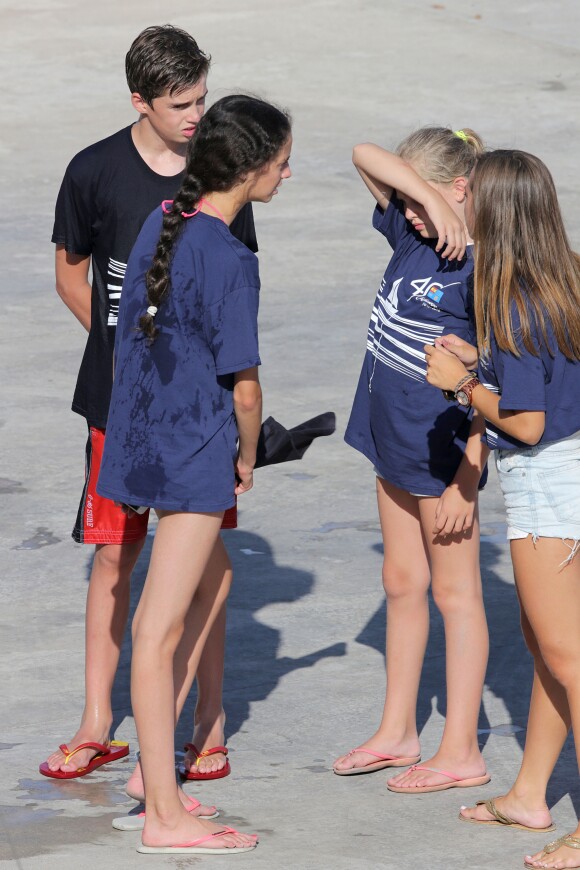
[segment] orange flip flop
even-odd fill
[[[363,752],[380,760],[360,767],[355,767],[347,769],[339,769],[333,767],[334,774],[345,776],[363,774],[390,768],[405,767],[414,764],[420,760],[420,756],[406,757],[401,757],[380,753],[360,747],[350,751],[346,757],[350,756],[357,752]]]
[[[196,756],[196,769],[186,769],[184,764],[180,765],[179,770],[180,776],[186,780],[210,780],[222,778],[227,776],[232,772],[229,761],[226,757],[226,764],[222,769],[204,773],[197,770],[197,768],[201,759],[212,755],[221,753],[228,756],[228,749],[224,746],[218,746],[199,752],[194,744],[188,742],[184,747],[185,751],[190,751]]]
[[[39,772],[45,776],[58,779],[70,779],[84,776],[103,765],[120,759],[129,755],[129,744],[121,741],[112,741],[106,745],[95,742],[87,742],[81,744],[71,751],[66,744],[61,744],[59,748],[65,757],[64,763],[68,763],[78,751],[85,749],[93,749],[98,752],[91,760],[87,766],[73,771],[51,770],[46,761],[39,766]]]

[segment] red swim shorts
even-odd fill
[[[99,495],[96,488],[103,453],[105,430],[90,426],[86,448],[85,481],[78,512],[72,536],[76,542],[90,544],[120,544],[137,542],[146,536],[150,511],[128,517],[116,503]],[[222,529],[230,529],[237,528],[237,505],[224,512]]]

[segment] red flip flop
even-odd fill
[[[70,779],[84,776],[103,765],[120,759],[129,755],[129,744],[121,741],[112,741],[106,745],[95,742],[87,742],[81,744],[71,751],[66,744],[60,744],[59,749],[64,753],[66,764],[79,751],[85,749],[95,749],[97,753],[86,767],[71,771],[53,770],[48,766],[48,762],[43,762],[39,767],[39,772],[45,776],[58,779]]]
[[[215,771],[204,773],[200,772],[196,769],[192,769],[187,770],[184,764],[179,765],[179,772],[182,778],[186,780],[210,780],[222,778],[227,776],[232,772],[229,761],[226,757],[226,764],[222,769]],[[196,758],[196,768],[198,766],[201,759],[212,755],[221,753],[227,756],[229,750],[224,746],[218,746],[199,752],[194,744],[188,743],[184,745],[184,750],[193,752]]]

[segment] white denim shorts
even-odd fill
[[[580,431],[567,438],[530,447],[514,449],[499,449],[496,453],[496,465],[506,507],[508,540],[526,538],[530,533],[535,541],[537,537],[560,538],[572,543],[573,554],[578,550],[580,539]]]

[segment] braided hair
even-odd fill
[[[152,264],[146,275],[147,301],[149,307],[158,308],[170,291],[170,270],[173,251],[185,222],[183,215],[190,214],[206,192],[227,192],[250,172],[265,166],[273,159],[288,139],[291,131],[291,121],[288,114],[260,99],[244,95],[231,95],[218,100],[202,118],[188,146],[185,178],[169,210],[164,214],[162,228]],[[154,324],[154,316],[148,311],[141,316],[138,327],[152,343],[158,331]]]

